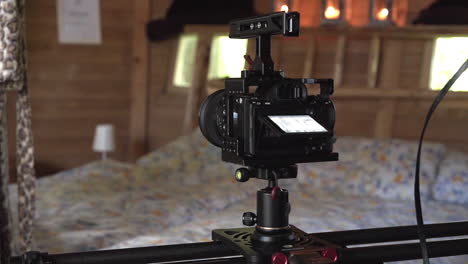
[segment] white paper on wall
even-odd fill
[[[100,13],[100,0],[57,0],[58,26],[59,43],[68,44],[101,44],[102,40]]]

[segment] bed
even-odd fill
[[[37,250],[54,253],[168,244],[202,241],[210,241],[210,229],[242,226],[241,219],[242,212],[255,210],[255,191],[266,183],[257,179],[244,183],[235,183],[233,175],[236,166],[220,162],[219,150],[209,144],[198,130],[191,135],[182,137],[160,149],[140,158],[136,164],[127,164],[115,161],[97,162],[41,179],[38,183],[38,197],[34,236]],[[336,145],[336,149],[341,155],[339,162],[300,165],[298,179],[281,180],[280,185],[289,190],[292,207],[290,222],[308,232],[316,232],[415,224],[414,209],[412,198],[412,181],[416,143],[402,140],[378,140],[362,138],[341,137]],[[425,222],[430,223],[460,221],[468,219],[468,202],[463,191],[468,185],[468,155],[448,150],[443,144],[429,143],[424,146],[421,189],[424,201]],[[436,263],[468,263],[468,256],[439,258]]]

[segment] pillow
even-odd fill
[[[373,171],[368,171],[374,169],[363,166],[357,162],[351,161],[343,161],[319,163],[299,164],[298,179],[300,186],[309,185],[313,188],[317,188],[329,192],[336,192],[360,195],[374,194],[376,189],[374,185],[373,179],[371,176],[375,174]]]
[[[376,191],[376,195],[385,199],[391,199],[414,200],[414,179],[418,142],[396,139],[391,140],[370,140],[364,143],[362,147],[370,155],[363,159],[369,162],[367,166],[375,168],[376,175],[374,175]],[[436,179],[439,166],[444,157],[446,150],[444,145],[435,143],[424,143],[421,155],[420,180],[420,189],[422,198],[426,199],[431,198],[431,189]]]
[[[468,204],[468,155],[460,152],[451,151],[442,162],[440,167],[440,171],[433,189],[433,195],[436,200],[447,201],[457,203]]]
[[[137,162],[140,171],[139,176],[153,179],[157,177],[162,180],[165,180],[180,184],[197,184],[205,182],[221,180],[221,178],[230,177],[234,179],[235,170],[238,166],[233,164],[227,163],[221,161],[221,150],[207,141],[198,128],[191,135],[181,137],[161,148],[140,158]]]
[[[373,185],[373,181],[371,176],[375,174],[374,168],[367,166],[367,162],[362,162],[364,157],[369,156],[362,147],[367,140],[362,138],[340,137],[337,141],[334,147],[334,151],[339,153],[339,161],[335,162],[311,163],[299,164],[298,179],[299,183],[310,185],[315,188],[319,188],[322,190],[333,192],[338,192],[361,195],[367,195],[376,189]]]
[[[413,189],[414,175],[417,146],[416,142],[396,139],[388,140],[382,140],[346,137],[341,137],[335,145],[335,151],[340,152],[340,161],[320,164],[306,164],[300,166],[300,181],[309,183],[322,189],[358,195],[372,195],[387,199],[399,199],[408,200],[413,199]],[[442,144],[424,143],[421,162],[421,193],[424,198],[430,198],[431,185],[435,182],[438,166],[445,155],[445,148]]]
[[[137,164],[150,167],[162,161],[173,158],[178,158],[182,160],[187,160],[189,155],[191,159],[203,159],[211,162],[215,160],[215,159],[220,160],[220,150],[208,142],[198,128],[191,134],[186,136],[182,136],[162,147],[138,159]]]

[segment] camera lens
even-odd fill
[[[218,124],[224,121],[222,100],[225,93],[224,89],[216,92],[207,97],[201,106],[199,114],[199,119],[200,129],[202,133],[207,139],[211,143],[216,146],[221,147],[223,139],[220,133]]]

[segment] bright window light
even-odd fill
[[[198,36],[193,34],[187,34],[180,37],[177,51],[173,84],[178,87],[189,87],[192,85],[194,64],[198,39]]]
[[[468,57],[468,37],[441,37],[436,40],[435,51],[433,56],[430,86],[432,90],[441,90],[448,81],[465,61]],[[463,91],[468,92],[468,74],[466,71],[451,88],[452,91]]]
[[[211,51],[209,68],[208,73],[208,79],[211,80],[215,79],[232,78],[240,77],[245,64],[244,56],[247,51],[247,40],[243,39],[231,39],[227,36],[218,36],[213,39]]]

